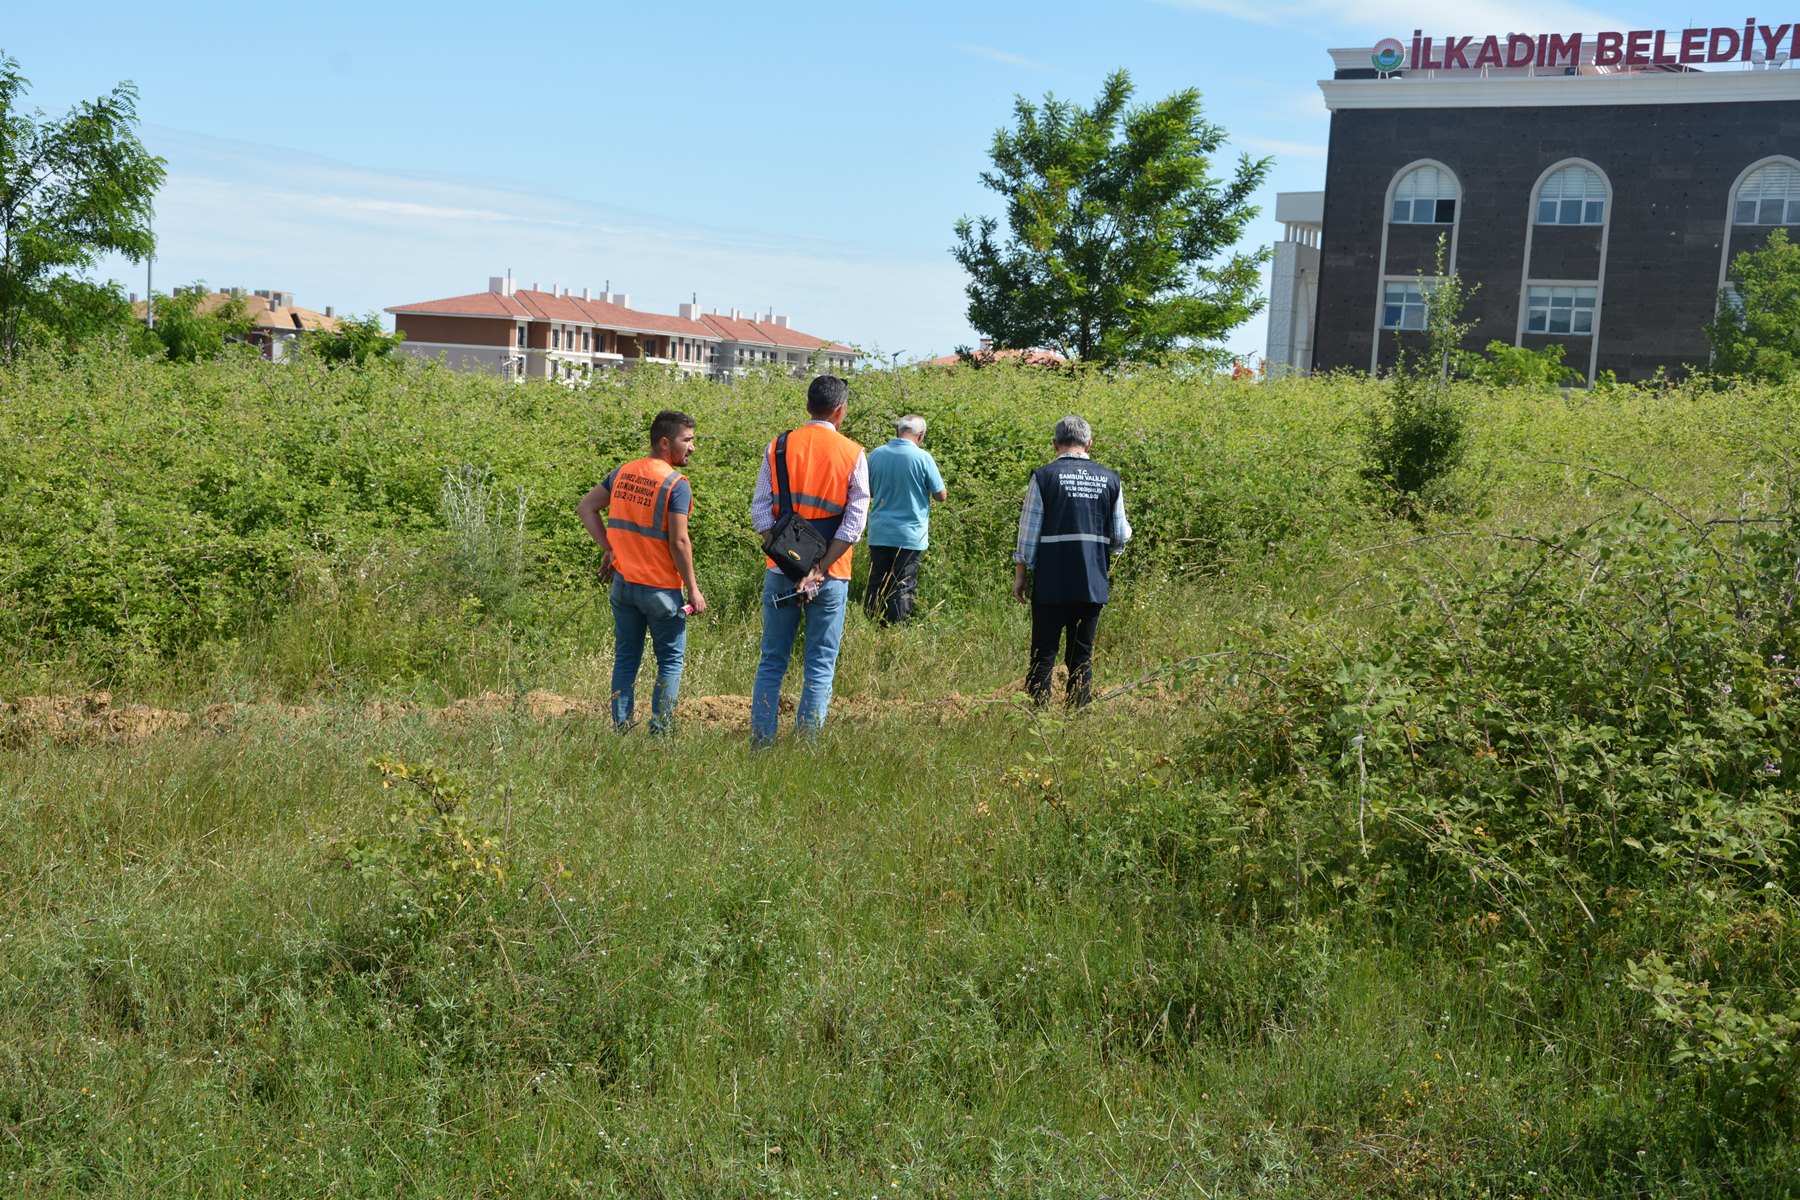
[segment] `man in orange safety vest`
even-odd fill
[[[751,500],[752,528],[765,535],[782,516],[782,483],[786,482],[791,508],[820,534],[829,548],[797,587],[769,560],[764,580],[762,648],[753,688],[750,721],[752,746],[765,747],[773,743],[777,730],[779,694],[802,623],[805,628],[802,681],[796,716],[797,731],[807,736],[822,727],[830,701],[852,567],[851,549],[863,533],[870,497],[867,460],[861,445],[839,431],[847,415],[848,385],[843,379],[828,375],[812,379],[807,395],[808,421],[773,441],[765,452]]]
[[[611,683],[612,718],[621,731],[632,725],[636,679],[647,634],[657,661],[657,676],[652,696],[650,732],[660,735],[670,732],[684,662],[687,615],[704,612],[708,606],[695,577],[689,525],[693,494],[688,479],[676,469],[688,461],[695,444],[695,419],[680,412],[665,409],[654,418],[650,430],[651,454],[619,466],[581,499],[576,512],[592,539],[606,549],[601,577],[612,577],[610,597],[615,629],[615,657]]]

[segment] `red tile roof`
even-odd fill
[[[519,288],[509,297],[491,291],[389,307],[386,312],[540,320],[592,325],[615,330],[661,333],[714,340],[727,340],[812,351],[822,348],[841,353],[854,353],[850,347],[789,328],[709,314],[696,320],[635,310],[598,299],[587,299]]]
[[[735,319],[719,314],[702,314],[700,320],[716,331],[716,336],[731,341],[813,351],[821,348],[841,353],[855,353],[850,347],[792,329],[749,319]]]
[[[600,300],[518,288],[510,297],[492,291],[389,307],[388,312],[542,320],[597,326],[615,330],[661,333],[706,339],[716,336],[702,324],[679,317],[641,312]]]
[[[530,319],[530,314],[523,306],[512,299],[493,292],[482,292],[461,296],[389,307],[385,311],[392,313],[417,313]]]

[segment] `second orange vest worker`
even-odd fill
[[[826,533],[845,512],[849,502],[849,483],[863,449],[857,442],[827,426],[808,423],[788,432],[786,447],[790,487],[795,511]],[[852,550],[846,550],[827,571],[830,578],[849,580],[852,574]],[[768,452],[771,487],[775,488],[777,475],[772,444]],[[782,516],[778,498],[774,516]],[[766,560],[770,569],[776,568],[772,560]]]

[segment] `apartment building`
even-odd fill
[[[496,276],[484,292],[389,307],[398,331],[406,333],[402,351],[442,360],[455,369],[488,371],[506,378],[577,378],[597,370],[655,365],[672,366],[684,373],[729,381],[740,373],[773,365],[800,375],[812,370],[842,372],[853,366],[855,353],[850,347],[792,329],[786,316],[745,317],[741,312],[703,314],[696,303],[682,304],[678,316],[633,310],[627,294],[564,288],[516,288],[510,276]]]

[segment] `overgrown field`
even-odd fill
[[[850,432],[872,445],[901,412],[923,412],[952,497],[935,512],[918,625],[884,632],[851,615],[834,716],[819,742],[754,756],[722,700],[750,690],[760,564],[744,526],[759,447],[800,416],[801,387],[775,378],[728,389],[643,373],[616,388],[513,387],[436,370],[147,364],[100,352],[0,370],[0,699],[95,692],[192,714],[161,728],[38,720],[43,704],[0,707],[0,1171],[6,1195],[215,1196],[1788,1196],[1800,1174],[1800,965],[1796,961],[1800,541],[1791,392],[1619,391],[1567,397],[1468,389],[1472,450],[1425,515],[1406,520],[1366,478],[1359,430],[1385,393],[1364,380],[1269,383],[972,371],[873,373],[854,381]],[[610,618],[573,505],[667,405],[695,414],[698,570],[716,610],[694,623],[684,697],[702,701],[668,743],[614,733],[591,715],[610,666]],[[1093,709],[1035,714],[1016,703],[1026,622],[1005,596],[1019,488],[1066,411],[1094,422],[1098,457],[1122,471],[1136,532],[1102,629]]]

